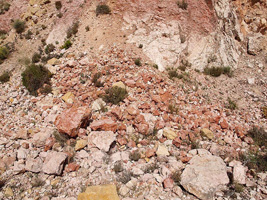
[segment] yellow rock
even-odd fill
[[[119,197],[117,193],[116,186],[111,184],[107,185],[93,186],[88,187],[84,193],[80,193],[78,196],[78,200],[119,200]]]
[[[56,186],[59,182],[61,180],[57,179],[55,179],[51,181],[51,186]]]
[[[113,83],[112,87],[116,87],[116,86],[121,88],[126,89],[126,87],[123,82],[119,81],[120,82]]]
[[[49,60],[48,59],[47,64],[53,65],[57,65],[61,64],[60,60],[57,59],[57,58],[53,58]]]
[[[213,132],[206,128],[202,128],[204,129],[201,129],[200,134],[201,132],[201,135],[205,136],[210,139],[213,139],[214,137],[214,136]]]
[[[177,137],[177,133],[172,129],[167,127],[163,129],[163,134],[166,138],[167,136],[167,139],[172,140],[176,138]]]
[[[11,96],[10,101],[12,104],[14,100]]]
[[[61,98],[67,103],[68,103],[72,104],[74,99],[74,94],[70,92],[68,92]]]
[[[82,149],[87,145],[87,141],[85,140],[78,140],[76,143],[75,147],[75,151],[77,151]]]
[[[9,187],[7,187],[5,191],[5,196],[8,197],[12,197],[14,194],[11,188]]]

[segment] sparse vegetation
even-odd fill
[[[228,100],[228,105],[227,103],[226,108],[231,109],[229,110],[234,110],[238,108],[236,102],[232,101],[229,97]]]
[[[71,27],[68,28],[67,33],[67,38],[70,38],[78,32],[79,24],[79,22],[77,21],[73,23]]]
[[[158,164],[154,163],[148,165],[144,168],[143,172],[144,170],[144,173],[152,173],[157,169],[159,168]]]
[[[96,16],[100,15],[109,14],[111,13],[111,10],[108,5],[103,4],[101,5],[97,5],[96,10]]]
[[[53,134],[56,140],[62,147],[65,146],[66,143],[68,139],[67,135],[64,135],[58,132],[59,131],[54,131]]]
[[[44,84],[46,84],[50,85],[50,79],[52,76],[52,74],[44,67],[45,66],[32,64],[28,66],[22,74],[22,82],[23,84],[33,96],[39,94],[37,93],[38,89],[42,88]]]
[[[267,119],[267,106],[265,106],[261,108],[262,112],[263,118]]]
[[[10,73],[6,71],[1,74],[3,75],[0,75],[0,82],[3,83],[8,82],[10,79]]]
[[[0,64],[8,57],[9,53],[10,53],[8,48],[5,46],[0,46]]]
[[[4,0],[0,0],[0,15],[3,14],[8,11],[11,5],[7,2]]]
[[[176,171],[172,173],[171,176],[172,180],[178,185],[180,185],[181,177],[181,172],[180,171]]]
[[[55,50],[55,46],[52,44],[48,44],[45,48],[45,53],[48,54],[54,51]]]
[[[26,57],[23,57],[19,59],[18,62],[22,65],[28,66],[31,62],[30,58]]]
[[[185,0],[181,0],[177,1],[177,3],[178,7],[184,10],[186,10],[188,6],[188,4],[189,3],[185,2]]]
[[[85,27],[86,32],[90,31],[90,27],[88,26]]]
[[[168,109],[171,114],[177,114],[179,110],[178,106],[174,105],[176,104],[170,103],[169,102]]]
[[[131,152],[129,156],[130,160],[134,161],[138,161],[141,157],[141,155],[139,151],[137,150],[132,152]]]
[[[135,61],[135,65],[139,66],[143,65],[141,63],[141,59],[139,58],[137,59],[135,59],[134,63]]]
[[[72,42],[70,40],[66,40],[62,46],[61,48],[63,49],[67,49],[71,47],[72,46]]]
[[[228,75],[230,77],[232,76],[232,72],[230,67],[206,67],[204,70],[204,74],[216,77],[218,77],[222,74]]]
[[[124,184],[128,183],[131,179],[132,173],[127,171],[128,172],[123,172],[122,175],[117,178],[117,181],[123,183]]]
[[[234,188],[234,191],[238,193],[239,193],[243,192],[244,188],[244,186],[238,183],[234,182],[234,186],[233,184]]]
[[[38,177],[34,177],[36,178],[33,178],[32,183],[31,181],[32,187],[39,187],[44,185],[45,184],[45,180],[44,182],[41,178]]]
[[[115,86],[115,87],[110,88],[105,91],[106,94],[103,96],[103,100],[107,102],[107,103],[118,104],[122,101],[127,97],[128,93],[126,89]]]
[[[123,167],[121,161],[117,161],[115,164],[113,169],[115,173],[118,173],[123,171]]]
[[[169,78],[173,80],[174,78],[178,78],[179,76],[178,72],[177,74],[177,69],[173,68],[167,68],[167,70]]]
[[[139,44],[138,48],[139,46],[139,48],[143,48],[143,44]]]
[[[33,54],[32,59],[32,63],[38,63],[41,59],[41,55],[40,54],[36,52],[36,53]]]
[[[61,1],[56,1],[55,4],[56,9],[59,10],[62,8],[62,4]]]
[[[18,19],[14,21],[12,25],[14,29],[15,29],[17,33],[21,33],[24,32],[25,28],[25,22],[21,20]]]
[[[249,152],[240,154],[240,159],[243,163],[245,165],[250,169],[254,169],[259,172],[263,172],[267,171],[267,154],[266,150],[265,152],[254,151],[250,150]]]
[[[30,39],[31,39],[33,34],[29,29],[25,35],[25,39],[29,40]]]
[[[264,146],[265,148],[267,145],[267,133],[262,127],[258,127],[254,126],[253,128],[248,131],[248,135],[254,140],[255,144],[259,146],[260,147]]]
[[[103,83],[100,81],[99,80],[99,79],[102,75],[102,73],[100,72],[96,73],[95,73],[93,77],[92,81],[96,87],[103,87]]]
[[[158,69],[158,65],[157,64],[153,64],[153,68]]]

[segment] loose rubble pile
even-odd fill
[[[246,134],[253,120],[255,125],[267,119],[257,119],[253,114],[230,111],[218,102],[210,103],[205,100],[200,82],[186,82],[182,79],[172,80],[149,65],[137,66],[133,63],[135,55],[115,47],[98,55],[88,55],[76,56],[70,53],[56,62],[46,66],[54,75],[52,79],[52,94],[35,96],[30,96],[20,82],[19,77],[1,85],[0,94],[0,126],[1,130],[0,145],[0,166],[1,178],[5,183],[0,192],[1,199],[93,199],[121,199],[125,200],[136,199],[202,199],[231,199],[235,197],[239,199],[265,199],[267,194],[266,185],[267,173],[254,174],[238,160],[240,152],[246,152],[254,141]],[[128,96],[117,105],[104,102],[103,97],[105,90],[113,87],[119,87],[127,90]],[[242,194],[230,188],[228,184],[238,183],[244,190]],[[93,81],[93,75],[100,72],[99,80],[103,84],[98,88]],[[202,80],[204,75],[193,72]]]

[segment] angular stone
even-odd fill
[[[111,131],[92,131],[89,136],[89,140],[90,140],[95,144],[97,148],[106,152],[108,152],[110,148],[110,145],[114,142],[116,138],[115,134]]]
[[[87,145],[87,141],[85,140],[78,140],[76,143],[75,147],[75,151],[78,151],[82,149]]]
[[[213,132],[206,128],[203,128],[203,130],[202,128],[200,132],[202,133],[200,134],[212,140],[214,137],[214,136]]]
[[[92,109],[93,111],[97,111],[101,110],[101,107],[102,109],[104,105],[105,107],[106,103],[100,98],[96,100],[92,103]]]
[[[167,139],[172,140],[176,138],[177,137],[177,133],[172,129],[168,127],[167,127],[163,129],[163,134]]]
[[[42,168],[43,172],[47,174],[60,175],[61,175],[62,171],[63,171],[64,163],[67,158],[68,157],[66,153],[58,152],[50,152],[46,157],[45,161]]]
[[[89,123],[89,120],[91,116],[91,111],[90,109],[86,107],[82,107],[76,108],[77,107],[73,107],[69,109],[64,111],[62,114],[58,115],[55,121],[55,125],[56,125],[59,132],[62,133],[68,134],[69,136],[74,137],[78,135],[78,132],[80,128],[86,128]]]
[[[74,98],[75,98],[74,94],[70,92],[68,92],[61,98],[65,101],[64,102],[71,104],[74,102]]]
[[[53,58],[49,60],[48,59],[47,64],[52,65],[57,65],[61,64],[60,60],[57,59],[57,58]]]
[[[226,166],[224,162],[220,157],[214,156],[210,154],[202,154],[200,155],[196,155],[191,159],[189,163],[186,167],[181,176],[181,185],[189,192],[201,199],[212,199],[217,189],[221,186],[229,183],[229,179],[227,175],[227,171]]]
[[[41,171],[43,164],[42,160],[40,159],[42,158],[35,158],[37,159],[30,158],[26,160],[26,165],[25,169],[28,171],[36,173],[39,173]]]
[[[157,156],[169,156],[170,155],[168,149],[163,145],[161,144],[160,143],[156,152]]]
[[[233,178],[234,182],[241,184],[246,184],[246,174],[247,168],[243,166],[241,162],[237,161],[233,160],[235,161],[230,162],[229,165],[229,166],[233,167]]]
[[[84,193],[80,193],[78,196],[78,200],[120,200],[118,195],[117,192],[116,187],[117,186],[109,184],[111,185],[107,185],[93,186],[87,187],[86,191]]]
[[[112,131],[115,132],[117,128],[117,123],[115,122],[111,119],[105,119],[103,120],[93,121],[90,125],[91,129],[95,131],[98,130],[108,131]]]
[[[165,189],[168,188],[173,188],[174,186],[174,182],[171,178],[167,178],[163,181],[163,185]]]

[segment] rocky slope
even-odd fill
[[[0,85],[0,199],[80,199],[121,199],[125,200],[136,199],[267,199],[267,193],[266,156],[266,137],[267,121],[263,111],[266,106],[267,89],[266,46],[266,1],[256,1],[188,0],[186,9],[179,8],[176,1],[169,0],[143,1],[136,0],[126,1],[100,1],[110,6],[111,14],[96,16],[96,7],[99,1],[62,1],[62,8],[56,10],[55,1],[39,0],[21,1],[9,1],[10,9],[0,16],[0,30],[9,31],[1,40],[1,45],[12,44],[13,50],[0,66],[1,71],[7,70],[12,72],[11,80]],[[21,73],[25,68],[25,60],[36,52],[42,51],[52,42],[56,48],[49,53],[42,53],[43,63],[53,75],[51,79],[52,93],[33,95],[21,84]],[[223,74],[217,78],[202,73],[204,68],[213,66],[230,66],[232,70],[231,77]],[[128,94],[117,104],[110,103],[105,91],[112,88],[120,88]],[[16,33],[10,26],[10,20],[20,18],[26,21],[26,30],[21,34]],[[67,49],[60,48],[64,43],[70,29],[78,21],[78,31],[69,38],[73,45]],[[169,67],[177,68],[178,77],[171,78]],[[33,34],[29,37],[24,37],[29,29]]]

